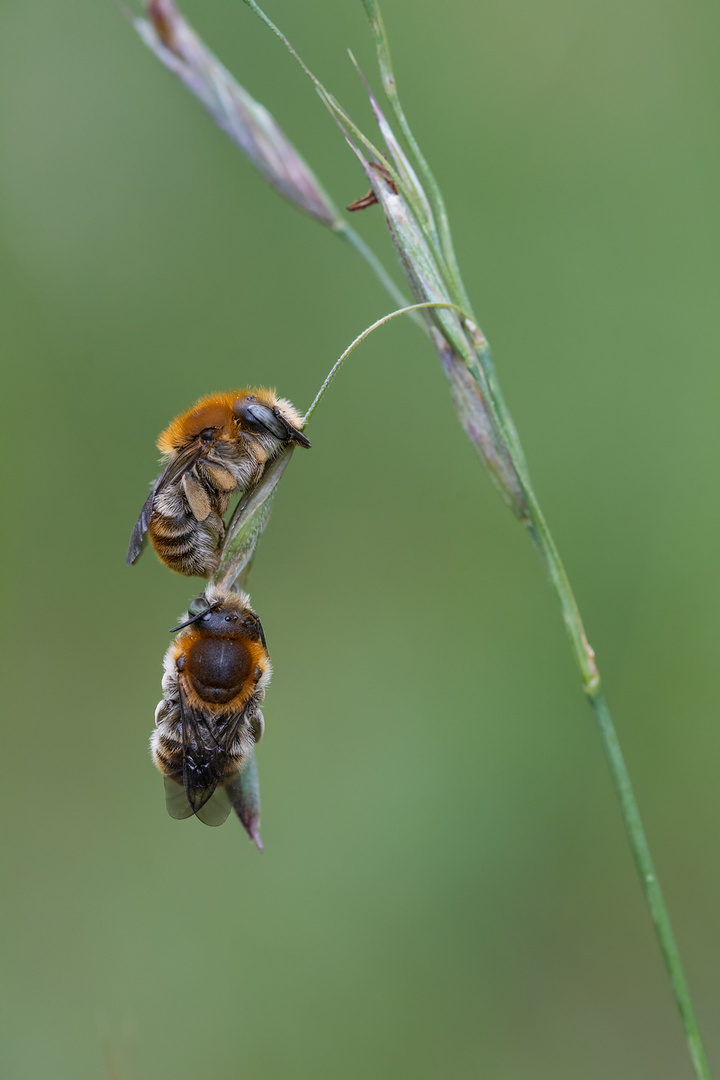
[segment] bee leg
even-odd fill
[[[263,714],[259,710],[248,718],[248,723],[252,732],[255,743],[258,743],[263,737],[265,727]]]
[[[215,551],[211,553],[206,557],[198,571],[200,576],[211,577],[218,571],[220,564],[220,547],[218,546]]]
[[[197,521],[205,521],[211,513],[211,504],[210,499],[206,490],[198,478],[192,473],[188,472],[183,475],[182,480],[184,492],[191,511]]]
[[[215,512],[213,510],[202,523],[209,533],[216,537],[217,542],[217,546],[220,546],[225,536],[225,525],[221,516]]]
[[[214,485],[221,493],[233,492],[237,486],[237,481],[231,472],[219,465],[210,464],[206,462],[203,465],[204,472],[207,473]]]
[[[196,557],[195,564],[197,568],[189,571],[205,577],[212,576],[218,569],[220,562],[220,552],[225,533],[225,527],[221,517],[213,510],[202,523],[202,540],[196,551]]]

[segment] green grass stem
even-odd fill
[[[491,379],[491,399],[494,411],[504,431],[513,432],[507,441],[522,482],[530,513],[529,531],[542,556],[559,599],[563,618],[579,670],[584,691],[595,717],[617,797],[626,834],[672,988],[697,1080],[712,1080],[669,915],[654,866],[631,781],[613,721],[603,692],[594,653],[588,641],[577,604],[564,566],[533,489],[512,420],[503,399],[492,392],[493,384]]]
[[[690,1055],[697,1080],[712,1080],[710,1070],[696,1020],[689,991],[667,909],[651,856],[649,847],[628,771],[613,722],[604,695],[598,690],[587,694],[596,719],[620,807],[624,825],[641,884],[653,921],[657,938],[673,990],[678,1010],[684,1027]]]

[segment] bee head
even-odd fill
[[[264,635],[258,618],[249,610],[236,610],[231,606],[224,606],[221,599],[210,605],[204,594],[190,603],[188,607],[189,618],[170,631],[175,632],[183,629],[190,625],[196,624],[209,633],[218,636],[232,636],[243,635],[255,639],[260,639],[264,642]]]
[[[171,629],[172,634],[192,624],[205,621],[217,608],[221,606],[222,601],[218,601],[213,604],[209,604],[207,599],[204,594],[193,600],[188,606],[188,612],[189,618],[177,626]]]
[[[241,430],[257,433],[269,433],[282,442],[295,442],[305,447],[310,447],[310,443],[306,436],[298,429],[291,425],[276,406],[270,407],[259,402],[255,395],[249,394],[237,399],[233,406],[233,414]]]

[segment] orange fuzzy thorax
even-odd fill
[[[185,446],[200,434],[205,428],[223,428],[228,438],[232,438],[236,430],[233,408],[238,399],[253,393],[258,402],[271,408],[275,406],[278,400],[276,393],[273,389],[248,387],[243,389],[206,395],[198,400],[191,408],[177,416],[158,438],[157,446],[163,455],[169,455]]]

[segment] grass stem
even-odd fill
[[[650,911],[659,945],[669,976],[684,1029],[696,1077],[700,1080],[711,1080],[711,1075],[695,1017],[691,999],[665,901],[658,881],[628,771],[609,710],[603,694],[599,691],[587,694],[597,722],[619,803],[628,840],[646,900]]]
[[[697,1080],[712,1080],[669,915],[655,870],[635,795],[613,721],[601,687],[600,676],[565,569],[532,487],[520,448],[511,443],[511,452],[515,458],[516,448],[521,457],[516,463],[522,482],[530,513],[530,532],[543,557],[560,602],[563,618],[580,672],[584,691],[594,713],[616,793],[626,834],[675,998]],[[493,397],[494,408],[503,429],[514,427],[502,397]]]

